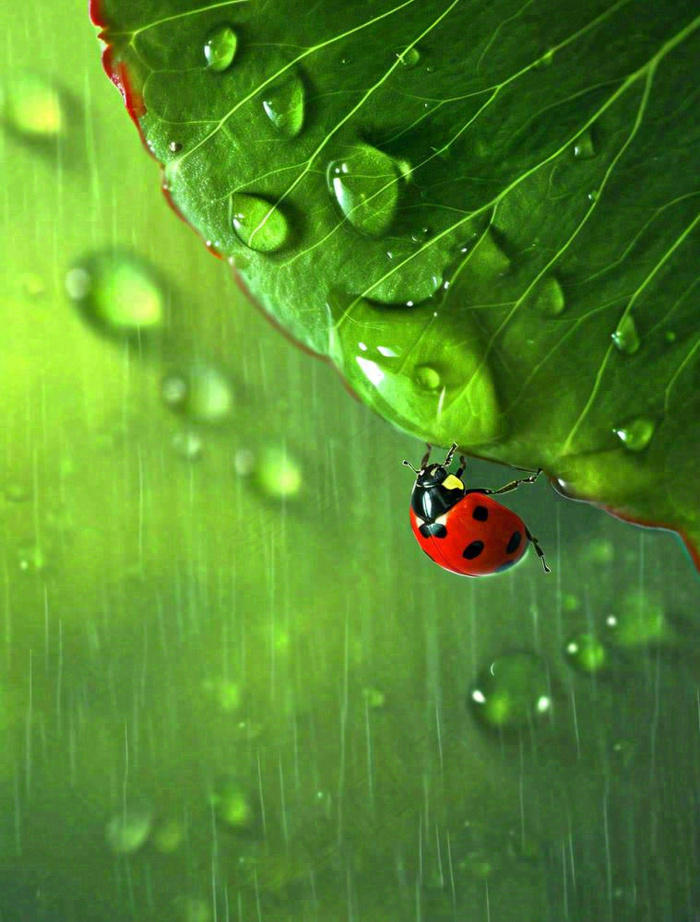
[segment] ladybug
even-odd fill
[[[466,465],[466,458],[460,454],[458,471],[451,474],[448,470],[457,447],[456,442],[451,447],[443,463],[429,463],[431,448],[429,444],[417,471],[406,459],[402,462],[417,475],[411,498],[410,519],[412,530],[423,551],[435,562],[451,572],[474,577],[506,571],[523,557],[531,543],[542,562],[545,572],[551,572],[541,548],[520,517],[490,496],[513,491],[521,484],[535,482],[541,470],[529,477],[511,481],[499,489],[467,489],[461,478]]]

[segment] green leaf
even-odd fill
[[[606,506],[629,519],[678,529],[695,555],[700,541],[700,403],[699,392],[700,92],[700,19],[697,2],[522,0],[372,0],[360,3],[286,1],[198,4],[190,0],[106,0],[92,9],[107,47],[104,66],[123,92],[148,147],[163,165],[165,186],[174,204],[210,245],[234,263],[255,298],[299,340],[335,363],[356,393],[393,423],[419,437],[523,468],[543,467],[567,492]]]

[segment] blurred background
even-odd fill
[[[698,878],[700,763],[700,670],[697,574],[678,540],[668,532],[643,530],[558,495],[544,479],[508,498],[545,548],[553,573],[546,576],[532,551],[511,573],[474,581],[443,572],[420,552],[407,523],[412,476],[399,462],[419,460],[424,447],[378,419],[349,395],[332,369],[295,348],[240,295],[231,273],[169,209],[160,191],[158,166],[144,152],[117,92],[104,75],[86,3],[75,0],[0,0],[2,43],[0,78],[0,225],[0,919],[4,922],[216,922],[220,920],[299,922],[644,920],[686,922],[700,918]],[[467,471],[471,485],[500,487],[514,472],[473,461]]]

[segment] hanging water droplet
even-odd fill
[[[594,157],[596,153],[595,147],[591,131],[587,130],[578,136],[574,142],[573,150],[574,156],[578,159],[589,159]]]
[[[570,638],[565,645],[565,654],[571,665],[580,671],[590,673],[597,672],[606,665],[608,654],[606,647],[591,633],[580,633]]]
[[[61,96],[54,85],[43,76],[28,71],[5,76],[0,87],[0,118],[9,129],[29,140],[38,142],[52,140],[65,132],[66,118]]]
[[[544,661],[534,653],[518,652],[505,655],[494,661],[481,675],[469,695],[469,703],[476,716],[489,727],[505,729],[518,728],[538,723],[551,714],[552,704],[548,669]]]
[[[622,426],[612,430],[628,450],[638,452],[643,451],[648,445],[653,435],[655,428],[655,423],[651,419],[644,417],[638,417]]]
[[[231,196],[230,203],[233,227],[238,237],[246,246],[255,251],[267,253],[279,250],[289,241],[289,226],[286,218],[278,207],[255,195],[236,193]]]
[[[441,384],[442,379],[440,374],[437,369],[430,365],[425,364],[416,366],[415,371],[415,380],[419,387],[427,391],[437,391]]]
[[[415,67],[419,62],[421,58],[420,51],[416,45],[406,48],[401,51],[397,51],[396,55],[402,65],[407,68]]]
[[[640,339],[632,311],[627,311],[621,318],[616,329],[611,336],[614,344],[620,352],[630,355],[636,353],[640,346]]]
[[[222,72],[229,68],[233,61],[237,50],[238,41],[237,34],[230,25],[221,25],[210,34],[204,45],[204,53],[208,68],[217,73]]]
[[[290,138],[296,137],[303,127],[305,104],[305,92],[303,84],[298,75],[293,74],[266,89],[262,104],[265,112],[272,123],[281,133]]]
[[[563,290],[561,285],[557,278],[550,275],[540,282],[535,295],[535,306],[538,311],[544,315],[554,317],[559,315],[565,310],[566,304]]]
[[[65,282],[67,292],[89,322],[112,334],[122,335],[151,330],[162,325],[165,313],[165,296],[163,288],[153,269],[134,255],[117,251],[107,251],[88,256],[68,271]]]
[[[343,215],[358,231],[369,236],[377,237],[383,235],[393,223],[399,196],[397,162],[385,153],[367,144],[358,144],[344,158],[330,163],[327,172],[329,188]]]

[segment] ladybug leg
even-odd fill
[[[541,468],[538,471],[529,477],[520,479],[513,480],[502,487],[496,490],[485,489],[480,491],[489,494],[500,494],[510,492],[516,489],[520,484],[531,484],[535,482],[541,473]]]
[[[432,448],[431,444],[426,443],[427,450],[420,463],[420,470],[424,470],[428,465],[429,460]]]
[[[462,476],[466,467],[467,462],[464,455],[459,455],[459,467],[455,475],[460,480]]]
[[[551,572],[551,570],[546,563],[546,561],[544,553],[538,542],[537,538],[532,535],[526,527],[525,531],[528,539],[533,545],[538,556],[541,560],[543,565],[544,571],[547,573]]]

